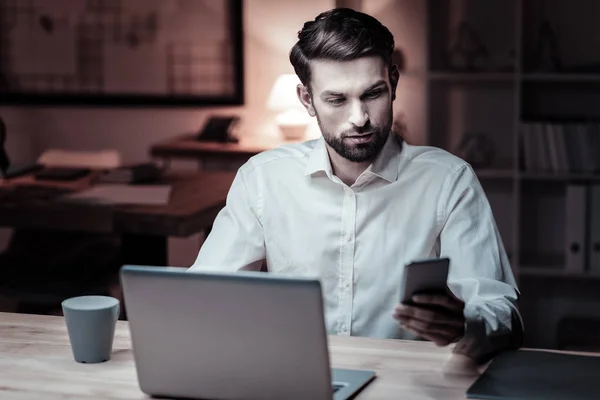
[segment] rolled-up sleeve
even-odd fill
[[[451,291],[466,304],[464,312],[466,318],[465,335],[455,346],[454,351],[484,362],[503,349],[519,347],[522,343],[523,331],[523,323],[517,308],[519,294],[512,270],[487,197],[473,170],[467,165],[463,165],[448,177],[444,186],[438,210],[441,227],[439,241],[441,257],[450,257],[451,263],[448,285]]]
[[[225,206],[216,217],[211,231],[202,246],[194,263],[188,270],[192,271],[207,270],[230,272],[241,270],[259,270],[265,257],[265,250],[263,228],[260,220],[261,204],[258,183],[254,171],[248,164],[239,169],[228,193]]]

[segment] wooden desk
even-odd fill
[[[175,137],[151,146],[150,151],[150,155],[155,158],[166,160],[177,159],[194,160],[200,162],[200,169],[211,170],[236,170],[251,157],[259,153],[287,143],[294,143],[289,141],[248,137],[244,137],[237,143],[226,143],[199,141],[195,139],[195,135],[188,134]]]
[[[139,399],[148,398],[139,389],[133,358],[127,321],[118,321],[111,361],[100,364],[78,364],[73,359],[63,317],[0,313],[0,394],[0,398],[36,399]],[[442,399],[446,400],[465,399],[465,392],[475,378],[443,375],[442,369],[450,354],[448,348],[437,348],[432,343],[347,337],[330,337],[331,362],[333,366],[351,368],[363,368],[376,370],[377,378],[358,395],[357,399],[402,399],[419,400]]]
[[[166,265],[166,238],[170,236],[185,237],[209,228],[217,214],[225,204],[227,194],[235,175],[231,172],[194,172],[190,173],[166,173],[158,184],[172,185],[170,202],[165,206],[119,205],[112,206],[69,203],[53,201],[56,194],[48,194],[47,190],[79,191],[91,186],[95,176],[95,173],[74,182],[45,182],[35,181],[30,175],[3,182],[0,186],[0,225],[20,229],[39,229],[62,230],[104,233],[111,232],[121,234],[130,254],[139,253],[144,257],[130,262],[148,263],[152,265]]]

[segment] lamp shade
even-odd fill
[[[267,106],[270,110],[277,111],[286,111],[292,109],[302,109],[302,105],[297,96],[297,85],[301,83],[298,77],[294,74],[282,74],[276,80],[272,88],[268,99]]]

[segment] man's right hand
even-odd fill
[[[448,295],[417,295],[412,298],[414,305],[409,305],[401,304],[397,305],[394,311],[393,317],[399,321],[404,328],[413,332],[427,340],[434,342],[437,346],[445,346],[461,339],[464,335],[465,329],[464,302],[449,293]]]

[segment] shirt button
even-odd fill
[[[345,326],[344,327],[343,325],[342,330],[345,334],[348,330],[349,329]]]
[[[345,286],[346,288],[350,288],[351,284],[350,283],[346,283]]]

